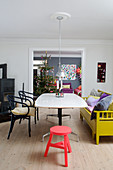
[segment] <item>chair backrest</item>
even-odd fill
[[[25,91],[19,91],[18,93],[20,97],[22,102],[23,102],[23,97],[26,101],[26,96]]]
[[[14,100],[14,96],[12,95],[7,95],[7,98],[9,102],[9,107],[10,105],[9,109],[11,110],[15,108]]]
[[[30,101],[29,102],[32,107],[33,105],[34,107],[35,102],[33,97],[33,93],[32,93],[25,91],[21,91],[23,90],[19,91],[18,93],[20,97],[22,102]],[[32,97],[31,98],[31,96],[32,96]]]
[[[32,98],[33,99],[33,95],[34,97],[33,93],[32,93],[25,91],[21,90],[18,92],[19,96],[24,98],[25,96],[25,98],[29,97]],[[32,97],[31,97],[31,96],[32,96]]]
[[[10,110],[12,110],[16,107],[18,106],[16,105],[20,105],[19,104],[25,107],[29,107],[28,106],[27,104],[22,102],[23,99],[20,97],[12,95],[8,95],[7,98],[9,102],[10,108]]]

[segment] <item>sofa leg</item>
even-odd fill
[[[92,139],[95,139],[95,134],[92,130]]]
[[[96,135],[96,143],[98,146],[99,142],[99,137],[100,136]]]
[[[83,117],[80,113],[80,118],[83,122]]]

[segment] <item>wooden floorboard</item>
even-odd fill
[[[101,137],[99,146],[95,144],[95,140],[92,139],[91,135],[91,131],[89,127],[84,120],[83,123],[79,117],[79,109],[64,109],[62,113],[70,113],[72,116],[71,120],[69,117],[63,118],[63,125],[71,127],[73,132],[75,132],[79,135],[80,141],[76,143],[76,137],[70,133],[69,138],[72,149],[72,153],[68,153],[68,161],[69,165],[66,169],[64,166],[65,162],[64,157],[64,151],[60,149],[50,148],[48,155],[45,159],[44,154],[46,146],[49,137],[45,138],[44,142],[41,143],[42,135],[49,131],[50,127],[54,126],[58,124],[58,119],[55,117],[50,117],[46,121],[46,114],[51,113],[57,113],[57,110],[47,109],[39,109],[39,113],[40,121],[39,120],[35,126],[33,117],[31,123],[31,136],[29,139],[28,135],[27,120],[25,120],[20,124],[16,122],[12,133],[9,140],[7,140],[8,130],[9,130],[10,122],[1,123],[0,126],[0,170],[57,170],[61,170],[65,169],[74,170],[113,170],[113,137]],[[59,141],[63,140],[63,137],[55,136],[53,138],[53,142]]]

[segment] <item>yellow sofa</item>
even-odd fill
[[[96,115],[96,119],[91,120],[91,112],[87,110],[89,109],[86,108],[81,108],[80,111],[80,117],[83,122],[83,118],[84,118],[90,127],[92,131],[92,138],[94,139],[96,135],[96,143],[98,146],[99,142],[99,137],[102,136],[113,136],[113,111],[95,111]],[[112,95],[111,94],[100,90],[99,90],[97,91],[108,94]],[[87,97],[83,97],[85,101],[87,98]],[[101,117],[100,115],[101,113]]]

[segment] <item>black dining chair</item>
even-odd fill
[[[10,135],[13,129],[15,121],[19,119],[23,120],[26,119],[28,120],[28,127],[29,137],[31,137],[31,127],[30,118],[31,116],[35,116],[35,109],[30,107],[25,103],[21,101],[21,98],[13,95],[9,95],[7,96],[9,103],[9,107],[11,114],[11,122],[9,131],[7,139],[11,138],[10,137]]]
[[[37,115],[37,120],[39,120],[38,110],[39,109],[35,107],[35,101],[38,96],[34,96],[34,94],[33,93],[22,90],[21,89],[18,93],[20,97],[22,102],[24,101],[24,103],[25,103],[30,107],[36,108],[35,109],[35,115],[34,120],[36,125],[36,113]]]

